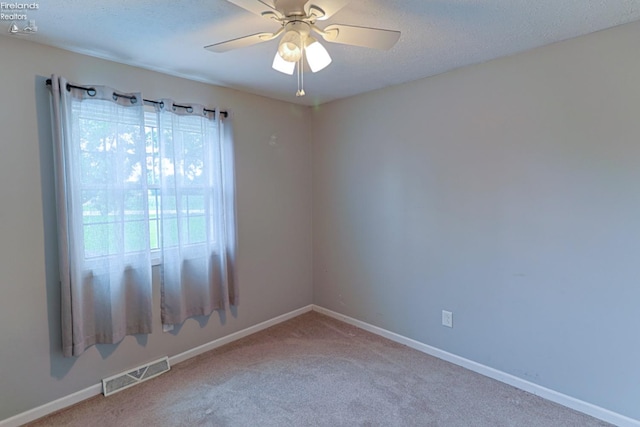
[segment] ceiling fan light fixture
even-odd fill
[[[296,66],[296,62],[291,62],[285,61],[280,55],[278,51],[275,55],[272,66],[273,69],[282,73],[290,75],[293,75]]]
[[[310,68],[314,73],[319,71],[327,67],[332,61],[331,57],[325,47],[314,38],[310,36],[305,40],[305,48],[306,58]]]
[[[283,60],[289,62],[293,63],[297,62],[300,58],[302,54],[302,37],[299,31],[294,30],[290,30],[285,33],[280,42],[278,48],[278,53]]]

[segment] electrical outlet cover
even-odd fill
[[[452,312],[444,310],[442,310],[442,325],[448,327],[452,328],[453,326],[452,316]]]

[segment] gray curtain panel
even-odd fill
[[[159,143],[161,194],[160,248],[161,252],[161,315],[163,324],[179,324],[189,317],[200,315],[209,315],[212,311],[225,309],[226,301],[235,306],[238,302],[238,291],[235,276],[236,240],[235,223],[235,186],[233,162],[233,147],[230,121],[222,120],[220,115],[205,111],[203,106],[188,104],[189,108],[178,107],[172,100],[165,99],[157,106]]]
[[[235,163],[233,129],[231,116],[219,115],[219,128],[222,157],[222,184],[224,223],[224,243],[225,247],[224,252],[226,256],[226,275],[229,304],[233,306],[239,306],[239,290],[236,265],[237,257],[237,230],[236,205]]]
[[[121,93],[103,86],[94,86],[90,91],[71,87],[65,79],[54,75],[51,80],[55,172],[57,207],[60,274],[62,297],[62,342],[64,356],[77,356],[90,346],[99,343],[117,343],[129,334],[145,334],[151,332],[152,297],[149,234],[147,164],[143,99],[140,93]]]

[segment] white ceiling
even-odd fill
[[[305,73],[306,97],[296,98],[297,79],[271,70],[271,63],[277,47],[277,40],[225,53],[213,53],[203,49],[205,45],[263,31],[275,31],[279,24],[253,14],[225,0],[46,0],[38,3],[39,9],[27,12],[29,18],[37,20],[38,32],[31,35],[14,35],[9,37],[27,37],[37,42],[120,62],[305,105],[313,105],[441,73],[455,68],[496,58],[640,19],[640,0],[354,0],[319,27],[337,23],[399,30],[403,33],[399,41],[389,52],[323,42],[333,59],[333,64],[316,74]],[[320,7],[323,0],[314,0]]]

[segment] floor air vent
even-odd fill
[[[107,396],[123,390],[130,387],[138,384],[166,372],[170,369],[168,357],[152,362],[134,369],[102,380],[103,388],[103,394]]]

